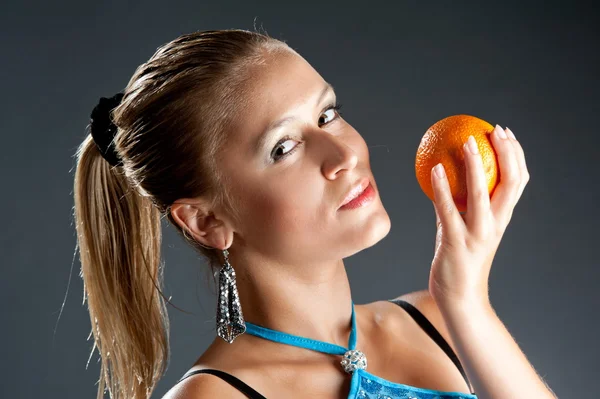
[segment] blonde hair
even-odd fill
[[[94,340],[93,352],[97,348],[102,361],[97,398],[101,399],[107,389],[111,398],[148,398],[167,368],[169,357],[169,321],[166,309],[167,298],[162,293],[163,265],[161,261],[161,221],[164,215],[183,237],[204,256],[213,271],[220,266],[219,251],[202,245],[193,239],[173,219],[169,209],[176,199],[203,196],[210,199],[213,206],[222,205],[235,221],[239,219],[237,203],[229,191],[227,177],[220,172],[216,161],[230,123],[242,107],[251,74],[251,67],[265,62],[265,55],[275,51],[294,51],[283,42],[262,33],[240,30],[214,30],[185,34],[158,48],[152,57],[136,69],[127,86],[120,104],[111,114],[118,129],[114,142],[116,151],[123,163],[120,167],[112,167],[101,155],[89,133],[76,152],[77,161],[74,182],[74,213],[84,289],[84,303],[87,299]]]

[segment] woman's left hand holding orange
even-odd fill
[[[480,154],[471,152],[469,143],[472,139],[476,151],[477,145],[472,137],[464,146],[468,191],[466,214],[459,213],[451,194],[448,182],[445,177],[439,178],[434,167],[431,176],[435,199],[433,202],[436,215],[437,228],[435,253],[431,266],[429,285],[429,292],[439,306],[469,304],[489,304],[488,282],[492,263],[501,239],[512,216],[513,210],[529,180],[529,176],[522,147],[508,128],[505,131],[498,124],[491,135],[493,146],[498,158],[500,173],[500,180],[490,200],[482,160]]]

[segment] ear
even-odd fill
[[[181,199],[173,203],[170,210],[173,218],[180,227],[191,237],[203,245],[219,249],[230,248],[233,238],[233,231],[227,223],[227,222],[217,217],[212,209],[207,208],[201,200],[195,199]]]

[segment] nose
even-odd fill
[[[354,148],[349,144],[349,140],[339,136],[337,136],[327,133],[320,144],[322,146],[324,159],[322,165],[324,175],[330,179],[335,179],[337,174],[341,171],[350,171],[355,168],[358,162],[358,155]]]

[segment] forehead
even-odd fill
[[[312,113],[313,101],[321,92],[326,83],[319,73],[302,57],[294,53],[287,51],[279,54],[269,55],[265,63],[251,67],[247,86],[244,91],[245,103],[233,124],[232,134],[239,143],[244,143],[247,149],[266,127],[274,121],[287,116],[296,115],[303,115],[307,112]]]
[[[263,105],[267,105],[272,112],[278,115],[286,111],[286,106],[296,103],[306,102],[315,91],[321,89],[326,82],[320,75],[304,58],[292,52],[286,52],[270,55],[264,64],[253,67],[249,88],[249,92],[252,97],[250,101],[251,105],[259,108]]]

